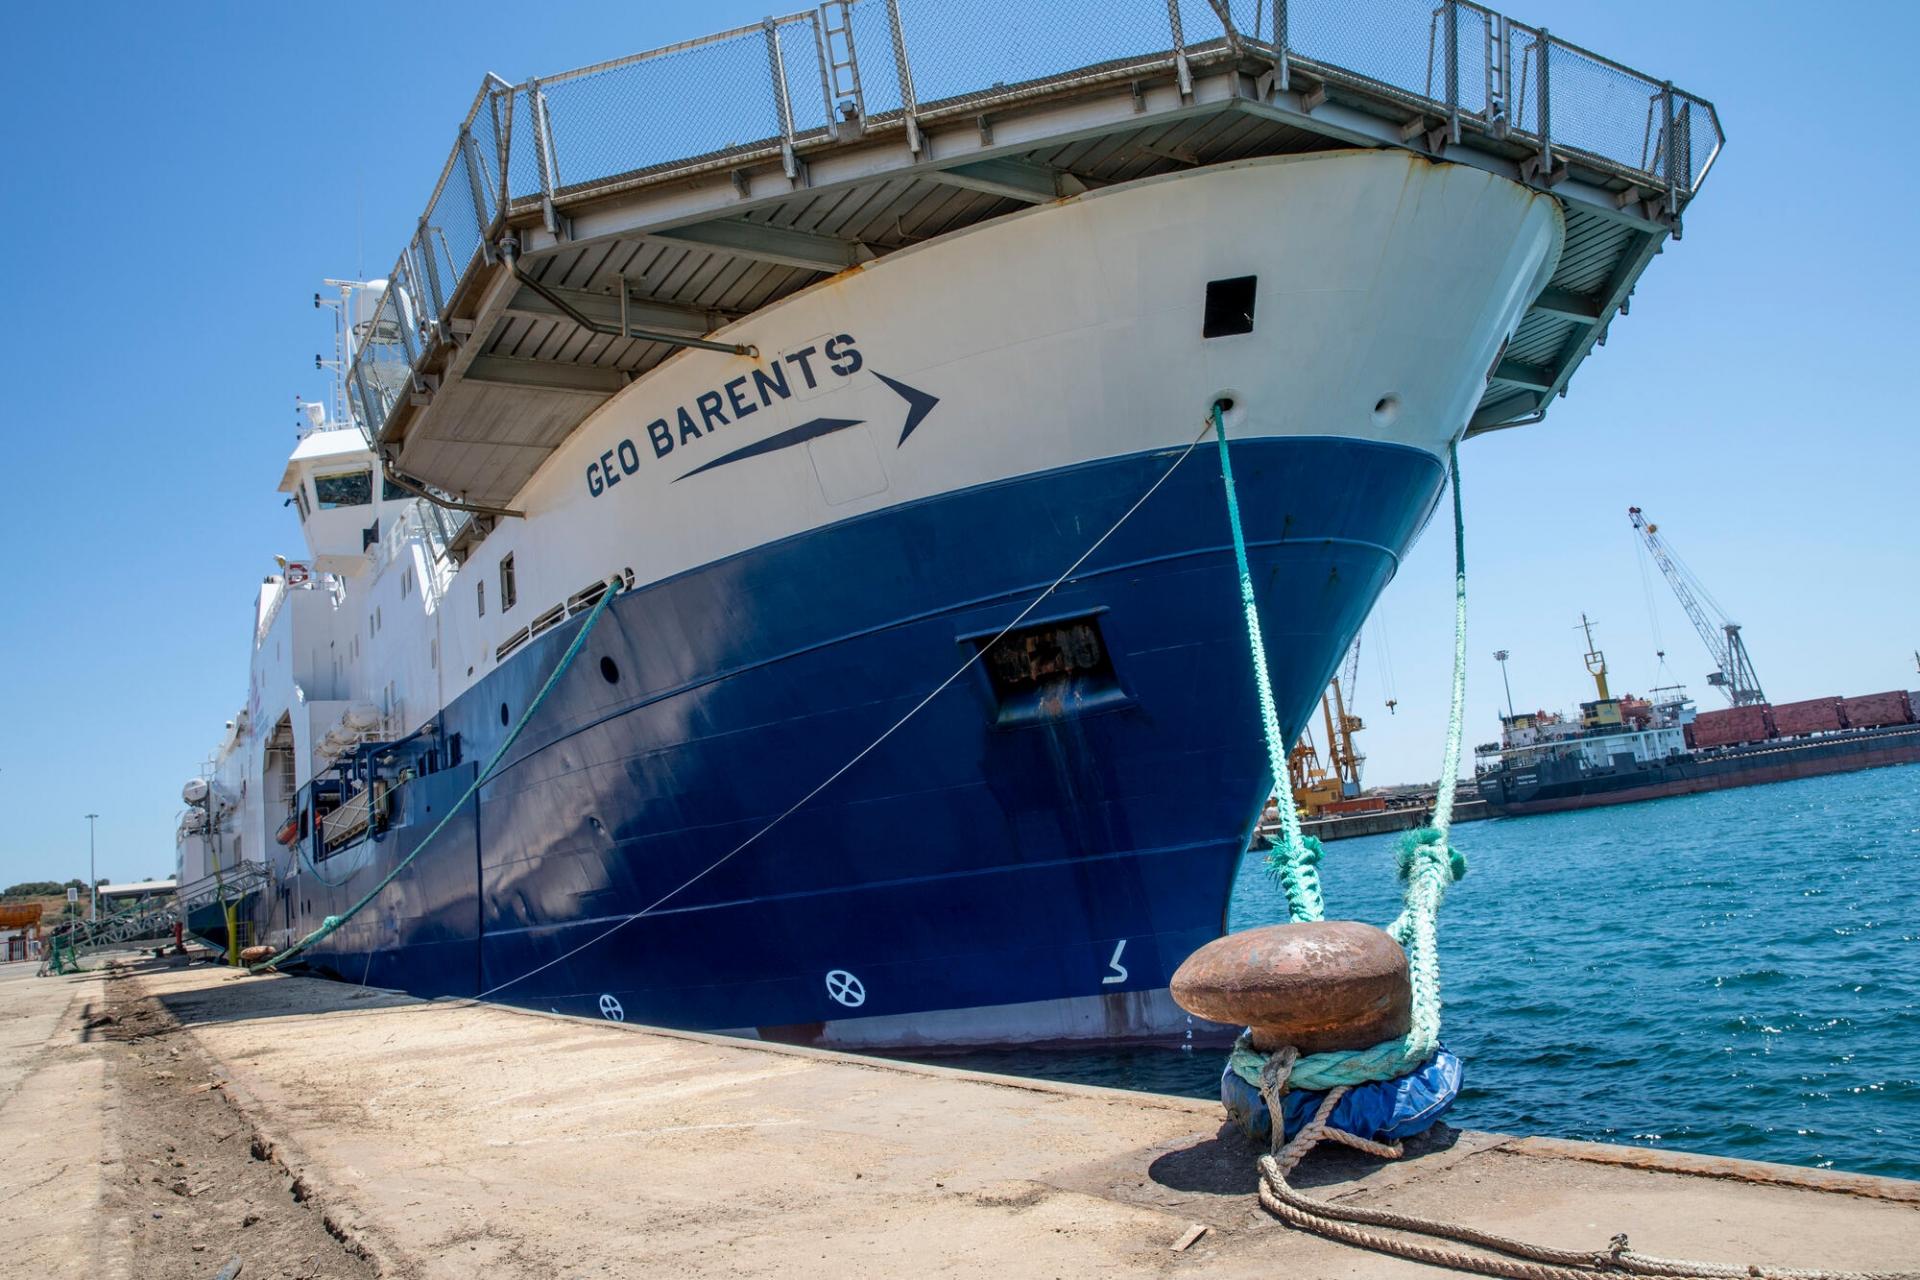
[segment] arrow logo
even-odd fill
[[[817,418],[725,454],[678,477],[674,483],[732,462],[782,449],[861,424],[862,420]]]
[[[863,419],[817,418],[727,453],[691,470],[676,478],[675,483],[727,464],[783,449],[862,424]],[[877,378],[907,402],[908,411],[896,448],[903,444],[939,402],[939,398],[876,372]]]
[[[896,447],[902,445],[940,400],[936,397],[876,372],[875,377],[908,402],[909,412]]]

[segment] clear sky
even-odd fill
[[[274,554],[299,547],[297,521],[273,490],[293,439],[293,396],[324,394],[311,360],[329,334],[309,300],[324,276],[385,273],[414,222],[483,71],[518,81],[756,19],[763,10],[728,2],[471,5],[27,5],[10,19],[10,123],[0,135],[0,183],[14,263],[0,319],[1,414],[15,478],[0,508],[0,715],[0,883],[86,874],[87,812],[99,812],[99,873],[115,880],[170,873],[178,793],[243,700],[251,599]],[[1490,651],[1508,647],[1517,703],[1568,706],[1584,692],[1578,614],[1591,613],[1621,689],[1655,683],[1654,636],[1625,508],[1641,504],[1740,622],[1773,698],[1920,686],[1920,444],[1910,397],[1920,189],[1900,134],[1920,16],[1913,6],[1526,0],[1512,14],[1716,101],[1731,141],[1685,227],[1545,424],[1481,438],[1464,449],[1472,599],[1469,743],[1493,737],[1500,682]],[[1359,700],[1372,782],[1433,777],[1445,714],[1450,548],[1438,521],[1369,624]],[[1707,699],[1705,654],[1662,586],[1653,597],[1671,669]],[[1387,716],[1385,652],[1399,709]]]

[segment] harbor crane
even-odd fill
[[[1716,670],[1708,674],[1708,683],[1721,690],[1735,707],[1763,703],[1766,699],[1741,636],[1741,625],[1728,619],[1695,575],[1680,562],[1660,536],[1658,526],[1645,518],[1637,506],[1628,508],[1630,520],[1716,663]]]
[[[1321,700],[1327,745],[1325,765],[1309,735],[1304,733],[1289,755],[1289,780],[1295,807],[1312,817],[1321,815],[1340,802],[1361,796],[1361,770],[1365,757],[1356,745],[1355,734],[1365,727],[1361,718],[1350,710],[1352,703],[1348,700],[1357,687],[1360,639],[1357,635]]]

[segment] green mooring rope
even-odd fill
[[[521,716],[467,789],[418,844],[375,885],[342,915],[326,917],[320,926],[282,952],[249,968],[249,972],[256,974],[285,962],[335,932],[367,906],[421,853],[427,848],[489,778],[562,676],[576,659],[588,636],[623,585],[623,579],[615,576],[596,603],[577,634]]]
[[[1407,833],[1399,844],[1399,874],[1405,885],[1402,913],[1386,930],[1408,953],[1412,991],[1412,1020],[1407,1035],[1363,1050],[1322,1053],[1300,1058],[1289,1075],[1291,1088],[1313,1091],[1394,1078],[1412,1071],[1431,1057],[1438,1045],[1441,1020],[1436,916],[1448,886],[1465,875],[1465,859],[1447,844],[1462,748],[1465,687],[1466,589],[1463,516],[1456,445],[1449,444],[1449,468],[1455,539],[1454,665],[1448,730],[1432,825]],[[1301,833],[1288,785],[1287,748],[1277,717],[1221,409],[1215,405],[1213,417],[1269,762],[1279,794],[1281,837],[1268,859],[1268,868],[1284,892],[1295,922],[1319,921],[1325,917],[1319,873],[1321,842]],[[1267,1056],[1252,1050],[1248,1036],[1243,1034],[1230,1056],[1231,1069],[1258,1088]]]

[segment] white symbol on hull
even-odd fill
[[[1110,985],[1125,982],[1129,976],[1129,972],[1120,962],[1127,940],[1122,938],[1117,944],[1114,950],[1108,966],[1110,973],[1101,979],[1103,985]]]
[[[824,977],[828,993],[835,1001],[849,1007],[858,1007],[864,1003],[866,996],[863,983],[854,975],[847,971],[837,969],[828,972]]]
[[[618,1022],[624,1021],[624,1010],[620,1001],[611,994],[603,994],[599,999],[598,1005],[601,1015],[608,1020]]]

